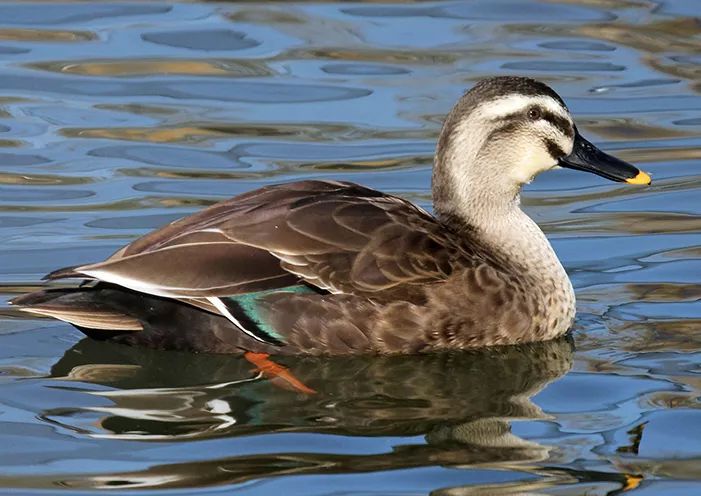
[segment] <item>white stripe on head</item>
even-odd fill
[[[524,112],[529,108],[533,106],[538,106],[554,114],[567,119],[572,119],[565,108],[557,101],[553,98],[545,95],[533,95],[511,94],[510,95],[487,101],[476,106],[473,113],[478,114],[483,118],[490,119],[495,119],[522,111]]]

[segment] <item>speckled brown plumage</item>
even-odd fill
[[[77,288],[41,291],[16,298],[12,303],[31,313],[50,316],[71,322],[90,336],[152,347],[226,353],[249,351],[279,354],[419,353],[547,340],[565,334],[574,317],[574,293],[568,278],[544,234],[519,208],[518,196],[521,186],[539,172],[566,163],[617,180],[641,181],[641,174],[632,166],[608,156],[580,137],[561,98],[544,84],[525,78],[493,78],[480,83],[461,99],[446,120],[439,141],[432,183],[437,217],[401,198],[348,182],[309,180],[265,187],[232,198],[155,231],[122,248],[103,262],[61,269],[48,275],[48,279],[79,278],[89,281]],[[586,164],[587,153],[602,163]]]
[[[353,353],[412,353],[454,348],[466,348],[526,341],[538,309],[528,296],[528,280],[505,273],[498,257],[485,253],[467,231],[459,234],[407,201],[348,183],[312,181],[269,187],[238,197],[141,238],[101,264],[57,272],[49,277],[82,276],[96,267],[172,289],[178,299],[158,297],[124,289],[109,283],[93,288],[58,290],[17,298],[14,303],[23,306],[41,305],[47,313],[60,308],[111,308],[116,320],[135,319],[142,323],[143,331],[121,333],[119,341],[172,348],[227,352],[245,350],[281,353],[342,354]],[[272,293],[259,299],[262,314],[284,339],[284,345],[275,347],[250,338],[201,298],[230,295],[236,292],[271,290],[301,281],[319,286],[320,292],[305,294]],[[219,341],[199,340],[189,330],[187,338],[174,329],[183,327],[208,328]],[[104,331],[93,331],[92,335],[111,336]],[[212,254],[211,245],[222,251]],[[183,249],[183,260],[176,252]]]

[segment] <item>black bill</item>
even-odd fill
[[[624,161],[603,152],[579,134],[578,130],[575,129],[575,136],[574,145],[571,153],[567,156],[559,160],[559,165],[562,167],[591,172],[613,181],[624,182],[631,184],[640,184],[647,185],[651,183],[651,177],[646,173],[641,171],[634,166]]]

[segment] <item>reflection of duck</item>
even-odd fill
[[[85,393],[106,403],[43,413],[46,420],[92,436],[149,440],[203,439],[214,436],[227,436],[235,447],[238,436],[276,432],[313,432],[344,435],[381,436],[424,436],[427,441],[395,447],[391,452],[352,455],[308,453],[302,448],[296,453],[242,454],[233,457],[152,467],[137,473],[71,478],[74,486],[108,485],[108,480],[151,481],[164,487],[187,487],[240,482],[255,478],[297,473],[351,473],[439,465],[455,467],[543,460],[548,454],[548,448],[509,433],[509,421],[548,418],[530,398],[571,368],[573,351],[569,338],[555,341],[471,351],[404,357],[326,357],[282,358],[291,371],[318,391],[313,397],[279,390],[268,382],[253,380],[249,365],[245,360],[226,356],[168,353],[85,340],[75,346],[52,368],[52,377],[91,382]],[[96,388],[94,382],[109,388]]]
[[[122,248],[105,262],[58,270],[48,278],[80,277],[97,283],[79,288],[42,291],[17,298],[12,302],[28,312],[56,317],[74,324],[92,336],[157,347],[228,353],[253,352],[288,354],[411,353],[545,340],[564,334],[574,318],[574,293],[565,272],[540,228],[519,207],[520,188],[537,174],[560,165],[635,184],[649,184],[649,176],[630,165],[601,152],[579,134],[562,99],[547,85],[527,78],[502,77],[483,80],[461,98],[447,118],[439,138],[433,177],[436,218],[405,200],[347,182],[305,181],[267,187],[241,195],[160,229]]]

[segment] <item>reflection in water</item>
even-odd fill
[[[74,61],[62,61],[42,62],[26,66],[33,68],[55,72],[94,76],[112,76],[119,77],[143,75],[172,74],[241,77],[260,77],[271,76],[275,73],[264,64],[253,61],[246,61],[231,59],[211,59],[207,60],[185,59],[171,59],[167,60],[155,59],[131,59],[127,61],[119,59],[100,59],[82,61],[78,63]]]
[[[109,405],[54,409],[42,413],[44,420],[90,437],[171,441],[282,432],[312,432],[359,436],[423,436],[425,441],[395,447],[391,452],[366,454],[309,453],[302,450],[292,453],[246,454],[195,462],[156,465],[142,471],[95,477],[74,477],[62,483],[75,487],[106,487],[119,480],[119,484],[156,485],[160,487],[188,487],[239,482],[282,474],[347,473],[429,466],[461,467],[479,465],[508,466],[547,459],[549,447],[520,438],[511,432],[510,421],[549,418],[530,398],[571,368],[573,352],[571,340],[564,338],[556,341],[481,351],[415,356],[321,358],[313,357],[280,359],[298,378],[318,391],[318,395],[306,396],[278,389],[271,382],[258,379],[247,361],[232,356],[184,354],[154,351],[86,340],[74,345],[51,370],[52,378],[90,383],[83,392],[109,401]],[[178,368],[172,367],[177,354]],[[105,386],[96,391],[94,384]]]
[[[26,2],[0,2],[0,281],[4,298],[34,290],[41,276],[55,267],[100,259],[149,229],[233,195],[274,182],[322,177],[355,181],[429,205],[430,161],[444,115],[460,93],[482,76],[518,72],[550,82],[568,100],[580,126],[596,137],[597,144],[654,173],[655,186],[643,193],[564,170],[543,175],[527,189],[523,203],[552,240],[576,288],[578,303],[576,373],[566,374],[535,397],[532,393],[569,368],[569,361],[465,355],[377,362],[287,361],[293,371],[321,393],[308,399],[276,388],[234,358],[155,353],[86,341],[57,360],[80,336],[65,326],[30,319],[2,306],[0,312],[0,494],[10,487],[66,492],[61,483],[84,487],[119,487],[122,474],[128,487],[187,486],[249,480],[261,474],[318,473],[307,477],[270,477],[237,489],[248,494],[373,493],[600,495],[640,487],[640,494],[701,494],[701,407],[700,204],[701,174],[701,26],[697,0],[475,0],[435,2]],[[483,471],[478,460],[503,470]],[[229,494],[232,487],[204,489]]]

